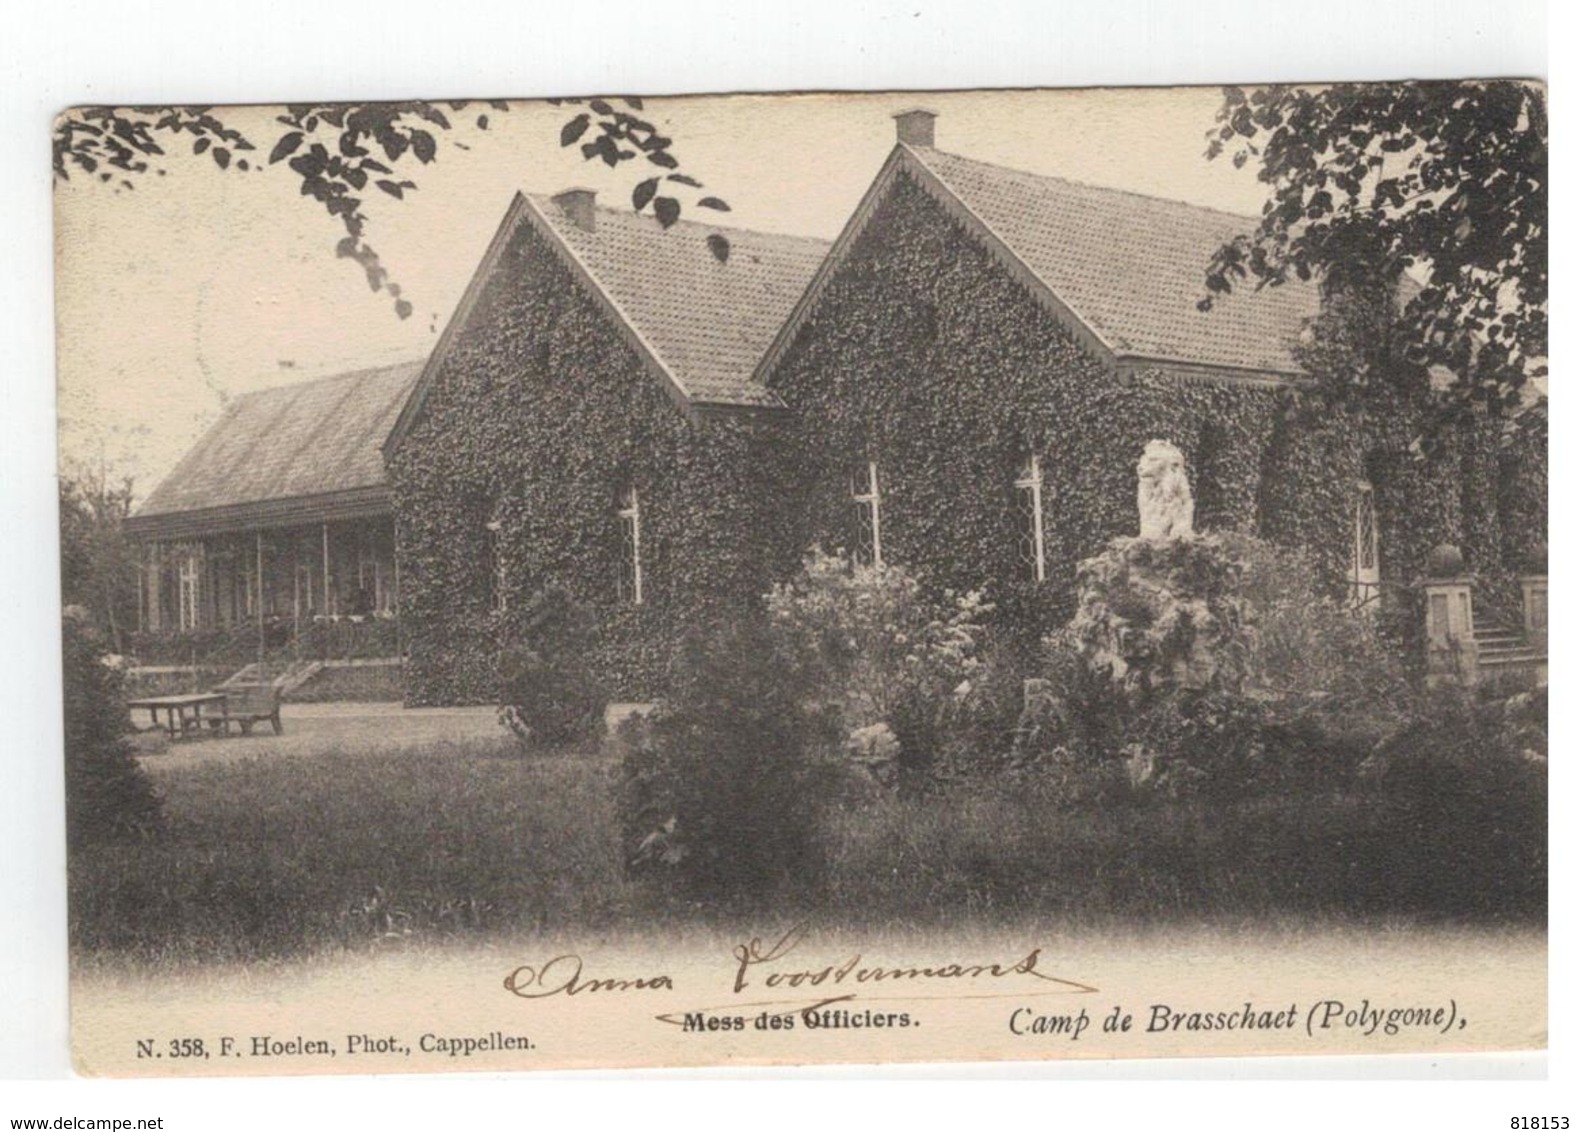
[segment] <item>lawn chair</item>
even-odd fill
[[[230,724],[236,723],[244,734],[249,734],[254,724],[265,721],[270,722],[276,735],[283,734],[280,713],[280,690],[270,682],[226,684],[217,690],[225,694],[223,714],[214,721],[228,733]]]

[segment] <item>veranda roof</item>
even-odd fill
[[[405,362],[276,387],[237,397],[145,501],[127,525],[133,533],[148,537],[175,537],[382,513],[390,506],[380,448],[423,366],[421,362]]]

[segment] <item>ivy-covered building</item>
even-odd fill
[[[598,206],[591,190],[572,190],[549,198],[517,194],[387,442],[386,459],[399,524],[408,703],[484,702],[495,697],[498,648],[516,637],[531,594],[548,585],[566,585],[598,621],[601,670],[618,696],[645,697],[661,687],[672,644],[709,606],[763,591],[780,566],[779,545],[761,536],[786,497],[764,481],[753,453],[783,408],[775,395],[751,379],[755,367],[827,252],[823,241],[680,222],[666,229],[652,218]]]
[[[1203,266],[1220,243],[1252,227],[1250,218],[989,165],[937,150],[931,113],[899,114],[897,143],[836,242],[655,219],[598,205],[591,190],[516,196],[427,363],[262,393],[238,402],[132,521],[148,552],[144,623],[156,627],[333,618],[353,608],[398,615],[408,704],[486,702],[496,697],[499,650],[520,637],[534,593],[566,586],[597,622],[597,667],[619,699],[656,696],[682,633],[714,610],[756,600],[815,544],[911,569],[930,587],[984,588],[1027,642],[1068,616],[1076,564],[1116,536],[1136,534],[1135,466],[1148,440],[1168,440],[1185,455],[1199,529],[1249,531],[1307,551],[1332,595],[1395,614],[1406,633],[1424,631],[1418,580],[1434,547],[1450,543],[1516,622],[1517,575],[1538,566],[1546,527],[1545,447],[1537,429],[1508,445],[1501,421],[1467,415],[1421,457],[1415,413],[1308,412],[1304,342],[1323,302],[1313,283],[1234,292],[1202,311]]]
[[[1293,391],[1308,378],[1296,348],[1322,305],[1314,283],[1233,292],[1202,311],[1203,267],[1217,246],[1254,226],[1251,218],[984,164],[935,149],[933,114],[916,111],[898,115],[898,143],[760,364],[755,379],[784,403],[788,459],[799,472],[794,543],[842,546],[865,558],[905,565],[939,586],[988,587],[1016,625],[1033,633],[1065,618],[1076,564],[1116,536],[1136,534],[1135,468],[1148,439],[1171,440],[1185,455],[1197,506],[1196,529],[1249,531],[1308,551],[1332,593],[1418,621],[1412,588],[1437,544],[1460,546],[1469,572],[1504,578],[1538,558],[1545,529],[1544,451],[1504,446],[1501,422],[1473,417],[1451,430],[1426,460],[1411,446],[1422,422],[1404,410],[1387,418],[1295,412]]]

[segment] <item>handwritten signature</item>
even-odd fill
[[[1039,970],[1042,951],[1036,947],[1014,962],[989,962],[949,961],[923,966],[862,965],[863,955],[857,952],[840,963],[789,970],[776,969],[759,977],[768,988],[855,984],[1026,977],[1058,984],[1075,993],[1095,993],[1095,988]],[[806,925],[797,925],[786,932],[773,944],[765,945],[759,937],[736,945],[731,951],[737,963],[733,987],[736,995],[751,986],[755,968],[776,966],[799,945],[806,933]]]
[[[1056,985],[1056,993],[1095,994],[1097,988],[1044,971],[1041,948],[1034,948],[1013,961],[948,960],[924,965],[867,964],[859,951],[838,962],[795,967],[784,960],[806,939],[807,926],[798,924],[770,943],[757,936],[735,944],[730,951],[735,963],[732,993],[740,995],[752,988],[841,988],[840,993],[826,994],[805,1003],[772,1003],[800,1010],[814,1010],[856,998],[855,987],[889,984],[1031,979]],[[554,957],[539,966],[521,964],[504,977],[503,989],[517,997],[531,999],[598,993],[675,990],[673,975],[661,973],[630,977],[591,977],[579,955],[571,953]],[[977,997],[997,997],[1019,991],[990,992]],[[659,1015],[664,1022],[673,1020],[674,1015]]]

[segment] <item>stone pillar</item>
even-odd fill
[[[1521,576],[1520,581],[1522,596],[1523,628],[1529,643],[1543,651],[1547,644],[1547,624],[1548,580],[1545,574]]]
[[[1472,581],[1468,576],[1430,578],[1424,585],[1426,601],[1426,678],[1432,685],[1451,679],[1470,685],[1478,679],[1477,648],[1473,632]]]
[[[163,627],[162,593],[163,589],[163,564],[161,543],[153,542],[147,548],[147,568],[145,576],[147,599],[146,630],[158,633]]]

